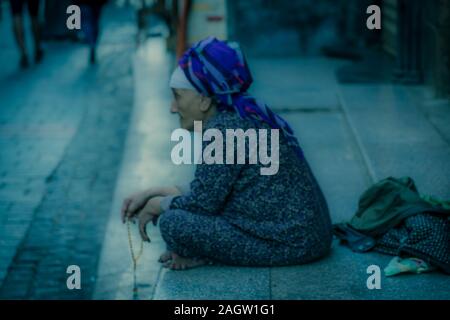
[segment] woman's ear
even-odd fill
[[[203,112],[207,112],[212,106],[213,102],[211,98],[201,95],[200,106],[200,110]]]

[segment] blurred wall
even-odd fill
[[[306,55],[314,55],[319,53],[322,46],[336,40],[336,10],[339,6],[339,1],[327,0],[295,0],[228,0],[228,29],[229,38],[240,42],[247,54],[268,56],[301,54]]]
[[[423,55],[423,64],[425,81],[431,84],[435,87],[437,96],[446,96],[450,95],[450,0],[430,0],[423,2],[423,13],[422,36],[424,40],[424,45],[422,49]]]

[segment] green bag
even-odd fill
[[[419,213],[428,212],[450,215],[450,210],[446,210],[441,207],[432,204],[422,199],[418,192],[413,180],[409,177],[396,178],[392,177],[388,177],[373,185],[362,194],[359,200],[359,206],[357,211],[351,220],[350,225],[355,229],[372,236],[378,236],[383,234],[406,218]]]

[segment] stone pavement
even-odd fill
[[[99,64],[94,67],[88,66],[88,49],[85,45],[63,42],[46,44],[46,55],[43,63],[22,72],[17,71],[17,59],[8,18],[2,21],[0,31],[6,40],[2,45],[5,49],[0,54],[6,66],[2,71],[0,81],[0,142],[1,146],[0,169],[0,299],[58,299],[91,298],[95,279],[98,259],[113,192],[132,104],[131,54],[134,49],[133,37],[135,33],[133,12],[118,11],[108,7],[104,13],[104,30],[99,49]],[[74,263],[82,269],[81,290],[69,291],[66,286],[66,268]]]
[[[164,185],[172,185],[191,179],[193,172],[193,167],[185,166],[175,166],[170,160],[170,134],[173,129],[177,128],[178,120],[170,115],[169,108],[171,100],[169,88],[167,86],[171,66],[173,66],[173,58],[167,55],[162,40],[158,39],[149,42],[138,50],[134,60],[134,106],[124,150],[124,156],[117,182],[108,225],[105,236],[98,272],[94,299],[128,299],[132,297],[132,268],[128,243],[126,226],[121,223],[119,214],[122,200],[131,193],[153,186]],[[156,281],[161,271],[157,258],[159,253],[164,249],[163,242],[156,229],[148,227],[148,232],[153,243],[144,245],[144,254],[139,262],[138,275],[140,296],[147,297],[153,296]],[[135,247],[138,248],[139,238],[137,232],[134,232]],[[132,231],[138,231],[134,225]]]
[[[389,175],[410,175],[415,179],[420,191],[446,198],[450,198],[450,147],[446,122],[450,114],[448,102],[433,99],[425,88],[388,85],[341,85],[336,82],[334,70],[344,62],[319,58],[258,59],[249,57],[249,62],[255,81],[252,91],[285,117],[293,127],[328,200],[334,222],[345,221],[356,211],[358,198],[364,190],[374,182]],[[166,270],[156,260],[165,247],[157,229],[149,225],[148,230],[153,243],[144,245],[144,253],[138,265],[137,278],[140,299],[450,299],[450,282],[447,275],[435,273],[387,278],[382,276],[382,290],[367,290],[367,266],[374,264],[383,269],[391,257],[376,253],[356,254],[334,241],[332,253],[327,257],[310,265],[273,268],[262,268],[211,266],[181,272]],[[122,162],[100,260],[94,299],[132,299],[132,268],[125,227],[119,220],[120,205],[124,197],[137,190],[157,185],[168,185],[188,180],[193,174],[193,166],[174,166],[170,160],[170,133],[177,125],[177,117],[169,114],[170,93],[166,85],[174,59],[164,51],[164,42],[159,39],[152,39],[139,49],[134,61],[135,101]],[[135,246],[139,242],[136,227],[133,225]]]

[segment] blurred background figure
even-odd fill
[[[100,28],[100,19],[102,8],[107,1],[105,0],[78,0],[77,2],[81,9],[81,24],[82,30],[90,47],[90,54],[89,59],[91,64],[94,64],[96,61],[96,50]]]
[[[173,1],[161,0],[136,0],[131,4],[135,7],[136,13],[136,18],[138,31],[136,41],[138,45],[142,44],[148,37],[164,37],[166,38],[169,49],[173,49],[173,46],[169,46],[169,42],[174,42],[175,32],[173,25],[174,21],[173,12],[175,6]]]
[[[13,18],[13,30],[16,41],[20,51],[20,66],[23,70],[29,66],[29,62],[25,44],[24,25],[24,18],[23,16],[24,6],[28,6],[27,7],[31,21],[32,32],[34,40],[34,57],[35,63],[39,63],[43,57],[43,51],[41,47],[40,31],[40,24],[38,16],[40,0],[10,0],[10,6]]]

